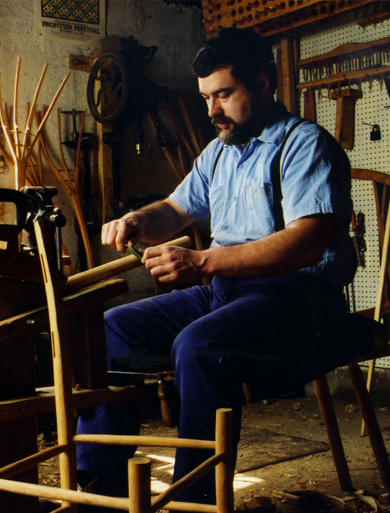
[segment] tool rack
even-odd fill
[[[366,5],[375,3],[379,0],[342,0],[334,1],[312,0],[202,0],[202,4],[204,28],[207,40],[212,37],[222,28],[229,27],[245,28],[251,27],[264,37],[284,32],[294,33],[308,25],[335,15],[347,12]]]

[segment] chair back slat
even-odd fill
[[[390,264],[388,261],[388,249],[389,236],[390,226],[390,222],[386,223],[388,217],[390,196],[390,175],[373,170],[356,168],[352,168],[351,173],[352,179],[363,180],[372,184],[374,198],[376,211],[377,226],[378,230],[380,263],[380,271],[376,294],[376,306],[374,312],[374,316],[378,321],[384,313],[383,306],[389,302],[389,296]],[[387,264],[382,263],[384,253]]]

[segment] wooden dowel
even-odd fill
[[[48,486],[31,484],[23,482],[0,479],[0,490],[16,493],[23,495],[27,495],[46,498],[50,499],[61,500],[78,504],[86,504],[90,505],[117,509],[128,512],[128,498],[121,498],[111,497],[76,491],[71,490],[67,490],[63,488],[53,488]]]
[[[183,179],[183,176],[182,176],[173,159],[170,149],[167,147],[163,147],[163,150],[167,160],[171,167],[175,175],[179,181],[180,183]],[[155,134],[157,133],[157,130],[155,122],[151,114],[149,113],[148,112],[147,116],[151,126]]]
[[[59,87],[52,100],[37,130],[36,136],[35,137],[32,142],[28,152],[26,158],[28,158],[35,144],[35,143],[39,136],[50,114],[55,105],[55,104],[65,85],[70,76],[71,72],[68,72]]]
[[[150,510],[151,513],[155,513],[162,508],[175,497],[186,490],[209,472],[221,462],[224,456],[220,454],[216,454],[209,458],[196,468],[177,481],[166,490],[158,495],[152,502],[152,506]]]
[[[151,480],[151,462],[148,458],[142,457],[136,457],[129,460],[128,465],[129,502],[129,513],[149,513],[151,502],[151,492],[150,488]]]
[[[178,100],[179,106],[180,107],[183,118],[188,130],[194,148],[197,155],[200,155],[201,151],[200,147],[190,120],[188,114],[187,110],[184,104],[183,100],[179,94]]]
[[[38,82],[33,99],[28,115],[28,117],[26,121],[25,131],[25,135],[23,143],[23,147],[22,158],[24,157],[26,148],[27,138],[29,134],[30,130],[30,126],[32,118],[33,113],[35,109],[36,103],[40,92],[47,69],[49,64],[45,62],[45,64],[42,71],[41,76]]]
[[[205,504],[191,503],[175,501],[171,501],[173,502],[169,502],[165,505],[165,509],[175,511],[184,511],[193,512],[195,511],[199,513],[217,513],[217,506],[213,505]]]
[[[13,463],[1,468],[0,471],[0,479],[7,479],[19,473],[29,469],[58,455],[66,450],[66,446],[62,445],[58,445],[51,448],[46,449],[38,453],[32,455]]]
[[[4,134],[13,159],[15,165],[17,159],[12,142],[10,138],[9,130],[8,125],[8,116],[7,107],[6,103],[4,107],[4,111],[3,113],[3,108],[1,104],[0,105],[0,120],[3,131]]]
[[[355,394],[361,414],[362,414],[369,436],[372,448],[377,464],[380,475],[386,492],[389,492],[390,488],[390,470],[389,459],[378,422],[376,417],[360,366],[357,364],[349,365],[348,368]]]
[[[14,99],[13,114],[14,128],[15,132],[14,136],[16,155],[17,158],[21,158],[20,157],[19,138],[18,133],[17,109],[18,95],[19,82],[21,62],[21,58],[22,57],[18,56],[17,61],[15,77],[14,92]]]
[[[347,462],[345,457],[344,448],[341,439],[336,416],[334,411],[332,399],[327,381],[325,376],[323,376],[314,381],[314,385],[322,417],[323,417],[329,443],[333,457],[338,477],[342,490],[347,491],[353,490],[353,487]]]
[[[62,292],[68,292],[83,288],[96,282],[122,273],[140,266],[142,265],[140,261],[137,257],[130,255],[94,268],[69,277],[67,282],[63,285]],[[191,239],[186,236],[161,244],[164,246],[175,246],[188,247],[191,243]]]
[[[216,476],[216,501],[218,513],[233,513],[234,509],[233,484],[234,473],[233,454],[233,410],[226,408],[217,410],[216,417],[216,455],[223,455],[223,460],[217,465],[215,470]]]
[[[106,435],[78,434],[73,437],[74,442],[95,443],[110,445],[134,445],[148,447],[169,447],[178,448],[201,449],[215,449],[215,441],[184,439],[164,437],[125,435]]]
[[[166,98],[163,95],[162,99],[162,103],[164,107],[167,111],[171,118],[174,124],[176,132],[181,138],[189,153],[192,160],[192,161],[195,160],[196,156],[194,150],[182,130],[179,123],[177,118],[173,111],[169,105]]]

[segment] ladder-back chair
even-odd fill
[[[377,343],[375,348],[367,354],[361,355],[348,364],[348,369],[353,387],[363,419],[364,426],[367,431],[383,484],[387,492],[390,490],[390,465],[388,456],[369,395],[375,359],[390,356],[389,333],[383,324],[384,318],[390,310],[389,285],[389,265],[390,213],[389,209],[390,187],[390,176],[384,173],[363,169],[352,169],[352,179],[366,182],[372,189],[375,204],[378,234],[377,243],[379,247],[380,263],[379,275],[376,289],[375,307],[366,308],[356,312],[357,315],[362,315],[382,324],[380,330],[376,330],[373,325],[372,337],[377,337]],[[333,406],[330,392],[325,375],[314,382],[315,389],[326,428],[327,434],[341,488],[345,490],[352,490],[353,487]],[[370,361],[367,383],[365,381],[359,363]]]
[[[232,411],[226,409],[218,410],[216,418],[216,441],[187,440],[183,439],[135,436],[87,435],[74,435],[74,412],[79,406],[72,391],[69,324],[66,317],[61,285],[58,276],[55,254],[51,240],[46,219],[39,219],[34,224],[37,245],[47,300],[53,361],[55,411],[57,420],[58,445],[38,453],[27,456],[0,469],[0,490],[22,495],[63,501],[56,511],[77,513],[77,504],[84,504],[100,506],[138,513],[154,512],[160,509],[183,509],[216,513],[233,513],[233,459],[232,436]],[[215,454],[196,469],[152,500],[150,489],[150,463],[144,458],[134,458],[129,461],[129,498],[116,498],[76,491],[76,442],[178,447],[214,450]],[[174,498],[215,467],[217,505],[198,505],[175,502]],[[55,456],[59,456],[60,465],[61,487],[58,488],[12,480],[14,476],[35,467],[39,464]],[[104,402],[100,397],[100,405]]]

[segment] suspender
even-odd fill
[[[282,206],[282,201],[283,197],[281,187],[281,174],[280,170],[281,160],[282,153],[286,143],[291,134],[299,125],[305,121],[304,119],[300,119],[291,126],[283,140],[281,145],[271,164],[271,177],[273,186],[274,212],[275,232],[282,230],[285,226],[283,211]]]
[[[281,161],[281,156],[286,143],[291,134],[299,125],[305,121],[305,119],[299,119],[291,126],[283,140],[281,145],[271,164],[271,176],[273,188],[274,208],[275,231],[279,231],[285,227],[282,205],[282,198],[280,165]],[[214,163],[212,178],[213,180],[218,163],[224,148],[224,146],[222,146],[218,153],[218,154]]]

